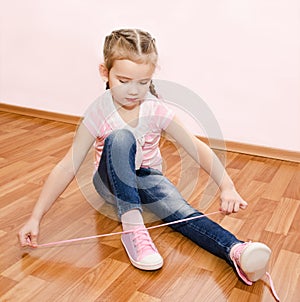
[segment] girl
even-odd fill
[[[237,192],[232,181],[211,149],[189,132],[170,109],[158,98],[151,80],[157,63],[157,52],[154,39],[146,31],[126,29],[113,31],[104,41],[104,63],[100,65],[100,73],[107,85],[107,92],[89,107],[77,132],[70,150],[51,172],[44,186],[30,218],[20,231],[19,238],[22,246],[36,247],[40,221],[44,215],[74,177],[93,142],[96,153],[96,167],[93,180],[96,190],[105,200],[116,205],[124,232],[121,239],[130,260],[135,267],[146,270],[154,270],[162,267],[163,260],[151,239],[143,221],[141,203],[145,205],[165,222],[173,221],[201,215],[202,214],[188,204],[169,180],[164,177],[161,171],[161,156],[158,145],[162,129],[177,141],[217,183],[221,192],[221,211],[227,214],[247,208],[247,204]],[[264,243],[245,243],[213,221],[205,217],[172,225],[174,229],[189,238],[201,247],[228,262],[247,285],[251,285],[265,274],[271,251]]]

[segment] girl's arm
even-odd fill
[[[187,152],[191,156],[213,179],[219,187],[221,191],[221,209],[224,213],[228,213],[237,212],[240,208],[245,209],[247,206],[247,202],[243,200],[237,192],[231,179],[227,173],[224,167],[218,158],[215,154],[210,148],[210,147],[198,139],[188,130],[182,124],[177,117],[175,117],[165,131],[174,138]]]
[[[86,156],[94,140],[94,138],[83,124],[81,124],[78,129],[74,138],[72,146],[64,157],[53,169],[45,182],[38,200],[29,219],[19,233],[19,239],[22,246],[31,246],[33,247],[37,245],[37,237],[39,230],[39,225],[43,216],[51,207],[56,200],[72,180]]]

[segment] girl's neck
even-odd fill
[[[119,104],[115,102],[114,101],[114,106],[115,106],[119,115],[125,123],[134,128],[135,127],[137,126],[139,122],[139,117],[141,101],[133,106],[122,106]]]

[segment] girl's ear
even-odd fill
[[[100,75],[104,82],[107,82],[108,80],[108,70],[104,63],[103,63],[99,65],[99,69]]]

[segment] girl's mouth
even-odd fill
[[[140,99],[136,98],[126,98],[125,100],[128,102],[136,102]]]

